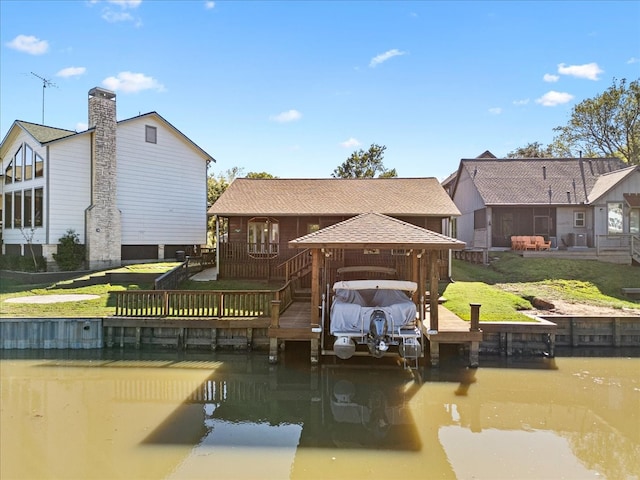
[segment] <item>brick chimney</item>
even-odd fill
[[[87,253],[87,258],[89,269],[103,269],[121,265],[121,216],[117,204],[117,184],[116,169],[117,165],[116,148],[116,134],[117,126],[115,92],[96,87],[89,91],[88,108],[89,129],[93,129],[91,149],[92,187],[91,192],[91,205],[86,211],[85,233]]]

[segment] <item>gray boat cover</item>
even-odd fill
[[[353,290],[336,288],[330,314],[330,334],[337,332],[359,333],[366,334],[369,329],[370,316],[375,309],[384,311],[389,322],[389,333],[397,334],[400,327],[413,323],[416,318],[417,311],[416,306],[406,293],[400,290],[374,289]]]

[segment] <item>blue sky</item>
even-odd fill
[[[0,1],[0,134],[3,139],[15,119],[42,123],[43,83],[36,75],[55,84],[44,90],[44,125],[81,131],[87,127],[87,92],[96,85],[116,91],[118,120],[156,111],[217,160],[214,175],[238,166],[244,173],[265,171],[281,178],[326,178],[356,150],[375,144],[386,145],[384,166],[396,169],[399,176],[444,178],[456,169],[461,158],[473,158],[488,149],[499,157],[531,142],[551,143],[554,127],[566,124],[573,106],[606,90],[615,80],[640,78],[640,1],[445,1],[283,1],[277,2],[132,0],[104,1]]]

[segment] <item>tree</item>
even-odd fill
[[[384,167],[383,162],[384,151],[386,150],[386,146],[381,146],[376,144],[372,144],[366,153],[363,149],[353,152],[349,158],[341,165],[334,170],[331,177],[338,178],[373,178],[377,175],[381,178],[397,177],[397,173],[395,169],[388,170]]]
[[[518,148],[512,151],[507,154],[507,158],[550,158],[554,156],[551,146],[544,147],[541,143],[537,142],[533,142],[523,147]]]
[[[624,78],[618,82],[614,78],[612,86],[603,93],[593,98],[585,100],[573,107],[570,120],[567,125],[554,128],[558,134],[551,145],[555,153],[561,156],[578,156],[581,152],[583,156],[615,156],[632,165],[640,164],[640,79],[636,79],[628,84]]]
[[[246,176],[246,178],[257,179],[270,179],[279,178],[271,174],[266,172],[249,172]]]

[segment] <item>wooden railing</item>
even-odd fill
[[[197,317],[220,318],[244,318],[267,317],[272,316],[272,300],[279,300],[279,314],[291,305],[293,299],[292,283],[289,282],[279,290],[225,291],[195,290],[139,290],[112,292],[115,303],[115,317]]]
[[[111,292],[115,299],[115,317],[189,317],[232,318],[270,316],[271,302],[275,292],[269,290],[249,291],[219,291],[154,290],[150,291],[137,291]]]
[[[276,267],[278,272],[282,271],[284,274],[285,282],[291,280],[294,276],[310,267],[312,262],[312,258],[309,249],[305,249],[300,252],[286,261],[280,264]]]
[[[216,262],[215,248],[202,248],[199,256],[188,256],[185,261],[171,270],[156,278],[154,282],[154,290],[173,290],[178,288],[181,282],[187,279],[192,275],[205,269],[215,266]]]

